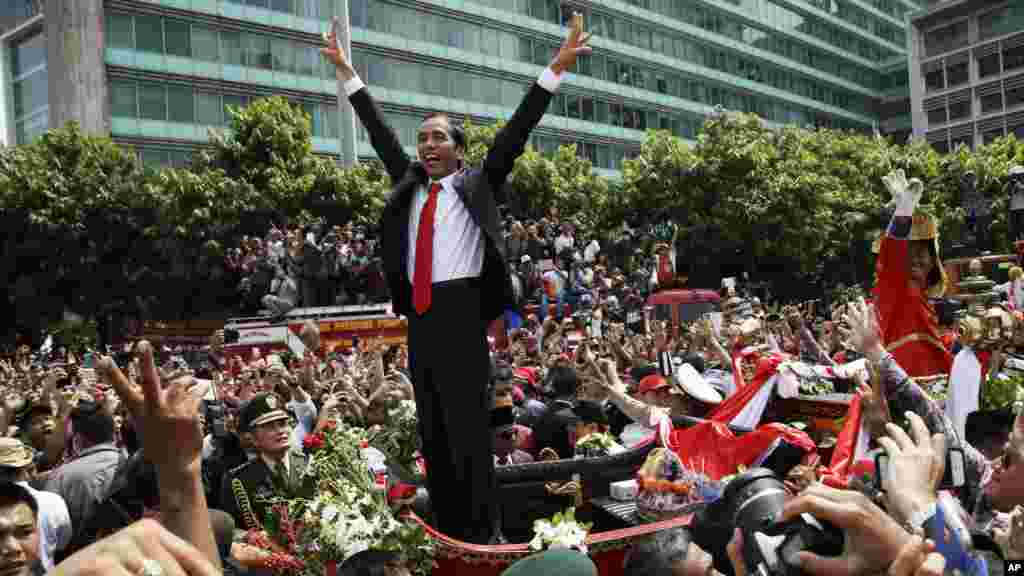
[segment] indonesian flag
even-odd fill
[[[689,469],[702,474],[713,480],[736,473],[740,466],[748,468],[760,466],[783,441],[803,449],[807,454],[816,451],[816,445],[807,434],[794,428],[778,423],[767,424],[748,434],[737,436],[722,422],[709,421],[689,428],[672,431],[667,444],[679,457],[682,463]]]
[[[859,394],[854,396],[849,407],[846,420],[838,438],[828,467],[820,471],[822,482],[830,486],[838,488],[846,488],[850,478],[861,476],[874,473],[874,461],[868,456],[870,435],[865,428],[862,416],[862,398]]]
[[[778,367],[782,362],[782,357],[775,355],[761,358],[758,362],[758,368],[751,382],[745,384],[723,402],[709,415],[709,419],[713,421],[751,429],[756,428],[772,395],[778,376]],[[740,361],[738,357],[734,362],[734,374],[739,377]]]

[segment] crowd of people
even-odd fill
[[[137,344],[129,355],[97,358],[95,368],[85,368],[72,356],[36,370],[30,350],[21,347],[14,361],[2,365],[6,391],[2,420],[8,431],[0,443],[0,470],[10,485],[0,503],[0,522],[15,517],[22,500],[32,509],[38,541],[19,558],[39,571],[85,563],[82,555],[126,563],[112,542],[129,542],[149,553],[147,537],[169,548],[173,559],[193,574],[195,565],[232,567],[236,556],[252,552],[232,542],[232,529],[250,529],[230,480],[238,478],[252,494],[269,486],[250,463],[300,458],[303,439],[334,419],[367,428],[389,426],[388,413],[398,402],[416,398],[408,375],[407,348],[368,342],[357,348],[299,358],[253,352],[246,357],[224,358],[219,333],[208,348],[210,371],[195,372],[174,358],[156,367],[149,344]],[[789,504],[792,510],[813,512],[847,530],[848,544],[842,565],[813,558],[804,567],[810,573],[869,573],[903,561],[908,566],[931,566],[931,550],[976,571],[970,561],[904,530],[923,506],[943,500],[935,490],[936,468],[942,465],[946,446],[932,432],[966,449],[967,483],[956,496],[964,523],[987,531],[1011,557],[1024,551],[1018,508],[1024,501],[1017,454],[1024,450],[1024,421],[1018,421],[1003,446],[986,456],[959,438],[944,412],[883,347],[873,311],[862,303],[836,308],[836,325],[790,306],[781,320],[769,319],[763,307],[734,295],[729,298],[720,327],[707,319],[679,329],[647,319],[647,330],[635,331],[610,320],[602,334],[583,335],[586,320],[581,314],[563,319],[528,317],[521,328],[513,330],[507,347],[495,347],[489,391],[495,467],[531,462],[552,451],[559,457],[598,456],[637,446],[657,434],[658,415],[705,417],[750,383],[765,361],[777,355],[830,366],[863,357],[881,373],[881,395],[860,383],[873,442],[892,457],[891,481],[904,489],[890,493],[884,510],[857,491],[840,491],[813,483]],[[639,546],[626,567],[626,574],[656,574],[679,562],[704,575],[711,559],[692,545],[685,528]],[[166,445],[146,438],[172,425],[175,438],[188,438],[188,454],[169,454]],[[656,366],[659,353],[665,351],[687,366],[687,378],[660,375]],[[183,394],[188,380],[214,385],[217,395]],[[1014,371],[1011,339],[1001,362],[989,368],[997,373]],[[595,447],[583,440],[593,433],[611,433],[615,444]],[[892,414],[910,414],[910,437],[893,424]],[[202,487],[203,499],[179,494],[191,481]],[[605,302],[587,311],[591,322],[604,318]],[[201,422],[204,432],[194,438],[185,433],[191,423]],[[165,394],[162,404],[142,400],[142,394]],[[180,395],[153,385],[152,381],[171,382]],[[192,545],[170,539],[164,526]],[[182,515],[175,531],[167,514]],[[198,518],[208,523],[197,541]],[[208,511],[201,514],[187,506],[201,503]],[[919,563],[901,560],[913,552]],[[135,523],[155,516],[162,522]]]
[[[352,225],[327,227],[320,222],[304,226],[294,226],[283,229],[272,226],[263,237],[243,237],[238,246],[230,249],[226,257],[226,266],[238,281],[241,312],[250,314],[264,312],[278,318],[298,307],[314,307],[380,303],[388,299],[377,252],[378,242],[362,227]]]
[[[237,246],[227,252],[226,265],[238,287],[242,315],[262,313],[279,318],[296,308],[386,303],[390,298],[381,267],[378,240],[364,227],[352,225],[327,227],[320,222],[305,226],[271,227],[263,237],[243,237]],[[604,247],[596,236],[580,237],[578,223],[572,218],[560,218],[558,210],[553,208],[541,219],[518,218],[508,214],[502,221],[504,249],[519,306],[549,300],[574,310],[593,287],[599,295],[633,293],[645,298],[658,284],[658,257],[661,252],[671,253],[676,228],[667,218],[634,228],[624,225]],[[674,260],[669,260],[672,269],[660,271],[663,283],[675,275]]]

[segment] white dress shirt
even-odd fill
[[[452,187],[453,174],[439,180],[443,187],[438,196],[434,220],[432,283],[436,283],[465,278],[479,277],[482,271],[484,253],[483,232],[473,220],[467,208]],[[427,200],[429,188],[421,186],[414,192],[409,217],[409,232],[407,262],[408,275],[411,284],[415,276],[415,256],[420,214]],[[550,93],[556,93],[563,76],[556,73],[546,67],[536,83]],[[348,98],[366,86],[357,75],[343,83],[343,88]]]
[[[483,265],[484,255],[483,232],[473,219],[469,211],[451,185],[456,173],[439,180],[442,188],[438,195],[434,219],[432,282],[436,283],[465,278],[480,277]],[[415,277],[417,239],[421,212],[428,199],[428,188],[420,185],[413,195],[409,216],[408,274],[411,283]]]
[[[61,551],[70,543],[72,536],[72,529],[69,511],[64,498],[55,493],[37,490],[29,486],[27,482],[16,483],[27,489],[35,499],[38,507],[37,518],[39,538],[39,548],[40,562],[44,569],[48,572],[54,569],[56,552]]]

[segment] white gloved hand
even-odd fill
[[[893,198],[891,204],[894,204],[895,216],[908,217],[912,216],[923,194],[923,183],[917,178],[907,180],[904,172],[901,168],[883,177],[883,181]]]

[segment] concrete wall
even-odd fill
[[[87,133],[109,133],[109,118],[107,88],[104,58],[104,17],[103,0],[45,0],[45,32],[48,39],[48,59],[50,114],[50,127],[59,127],[72,120],[77,121]]]

